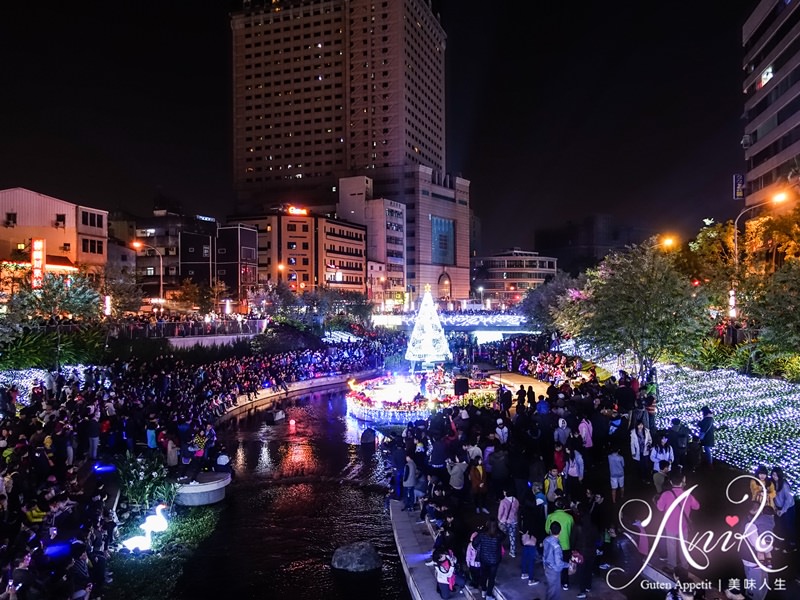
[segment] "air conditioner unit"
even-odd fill
[[[59,248],[63,251],[68,252],[71,250],[71,244],[69,243],[65,243]]]
[[[12,228],[15,227],[16,223],[16,222],[11,220],[7,220],[4,222],[4,226],[8,228]]]
[[[752,139],[750,134],[745,134],[740,142],[743,149],[745,149],[745,150],[750,148],[752,144]]]
[[[64,221],[56,220],[53,222],[53,226],[56,228],[63,228],[65,227],[65,223]]]

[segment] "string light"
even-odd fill
[[[471,400],[473,405],[479,408],[491,406],[495,399],[495,393],[491,391],[495,384],[489,380],[470,380],[470,392],[463,396],[457,396],[452,393],[452,378],[441,372],[439,375],[431,374],[430,390],[441,390],[441,394],[432,394],[430,398],[420,395],[418,385],[405,378],[397,378],[390,376],[367,380],[360,383],[353,381],[349,382],[350,390],[346,395],[348,414],[360,421],[387,424],[405,424],[412,421],[428,419],[436,410],[467,403]]]
[[[800,452],[796,451],[800,443],[800,385],[781,380],[749,377],[730,370],[695,371],[687,368],[660,364],[658,368],[659,388],[656,423],[658,429],[669,429],[672,418],[679,418],[698,436],[702,408],[707,405],[713,412],[715,426],[724,428],[714,434],[714,456],[721,461],[752,473],[758,465],[780,466],[783,470],[787,480],[795,489],[800,483]],[[603,367],[613,373],[620,367],[616,363],[606,363]]]

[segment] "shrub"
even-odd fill
[[[115,462],[119,476],[122,497],[126,498],[130,505],[135,505],[139,512],[145,512],[156,503],[162,501],[170,507],[175,498],[178,485],[168,480],[168,473],[164,457],[160,452],[154,451],[138,456],[128,452],[118,457]]]

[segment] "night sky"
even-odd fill
[[[589,213],[611,214],[623,223],[690,236],[700,228],[702,218],[731,219],[742,206],[731,198],[731,175],[742,170],[741,26],[756,0],[656,2],[582,2],[437,0],[447,34],[448,170],[472,181],[472,204],[483,223],[485,251],[517,246],[532,250],[533,229],[577,220]],[[229,10],[238,5],[235,1],[46,2],[4,3],[0,19],[3,89],[0,99],[0,188],[21,186],[81,204],[148,214],[158,192],[180,201],[190,211],[222,217],[231,207]]]

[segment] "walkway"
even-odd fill
[[[440,598],[436,586],[434,568],[425,565],[426,561],[430,560],[434,537],[434,526],[427,521],[420,523],[418,519],[419,511],[407,512],[403,511],[403,502],[393,500],[390,507],[392,523],[396,542],[406,576],[412,598],[416,600],[436,600]],[[521,570],[521,551],[516,558],[511,558],[507,555],[502,561],[498,572],[494,595],[499,600],[528,600],[546,597],[546,586],[543,580],[538,586],[529,586],[527,581],[520,578]],[[605,600],[625,600],[624,594],[608,587],[604,579],[597,576],[593,579],[592,599]],[[572,585],[571,590],[561,591],[561,599],[566,600],[576,599],[579,592],[578,585]],[[480,599],[480,594],[468,585],[461,597]],[[541,573],[541,562],[536,566],[537,572]]]

